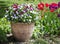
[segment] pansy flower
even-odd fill
[[[58,14],[57,17],[60,17],[60,14]]]
[[[49,8],[52,12],[56,10],[57,8],[58,10],[58,4],[56,3],[51,3],[49,6]]]
[[[14,8],[18,8],[18,4],[13,4],[12,7]]]
[[[12,5],[13,9],[13,10],[17,11],[18,7],[18,4],[14,4]]]
[[[57,9],[58,8],[58,4],[54,3],[50,4],[49,8],[52,9]]]

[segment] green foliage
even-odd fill
[[[44,31],[44,34],[54,34],[52,35],[59,33],[56,31],[60,31],[58,29],[59,26],[60,28],[60,22],[59,24],[60,21],[56,14],[52,13],[45,13],[47,14],[43,14],[45,15],[44,18],[43,17],[41,21],[40,19],[40,23],[41,23],[43,27],[39,27],[42,28],[40,30]]]
[[[5,8],[9,7],[8,6],[8,4],[9,2],[5,0],[6,1],[0,0],[0,18],[2,18],[4,16],[5,12]]]
[[[49,12],[45,12],[47,13],[44,13],[44,15],[40,20],[36,22],[36,25],[35,30],[33,34],[33,37],[38,38],[41,36],[43,36],[41,37],[48,35],[46,36],[58,35],[56,36],[60,35],[60,18],[56,16],[58,15],[57,14]]]
[[[6,34],[4,30],[0,27],[0,42],[6,42],[7,40]]]
[[[3,19],[0,19],[0,42],[6,42],[7,40],[6,34],[9,33],[11,33],[10,25],[10,21],[9,23],[5,18],[1,18]]]
[[[3,28],[1,29],[5,31],[5,33],[10,33],[11,31],[10,26],[11,28],[10,24],[11,23],[4,18],[1,18],[0,21],[0,27]]]

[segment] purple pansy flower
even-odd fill
[[[58,8],[60,8],[60,2],[58,2]]]
[[[32,12],[34,10],[31,6],[30,9]]]
[[[55,6],[55,9],[59,8],[57,7],[59,6]]]
[[[58,5],[56,3],[52,3],[49,7],[50,11],[51,9],[55,9],[54,10],[58,8]]]
[[[58,14],[57,17],[60,17],[60,14]]]
[[[27,12],[27,9],[24,9],[23,11],[24,13]]]

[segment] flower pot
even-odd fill
[[[20,41],[22,42],[26,41],[30,39],[34,30],[34,23],[29,24],[27,23],[16,23],[12,22],[11,24],[12,32],[15,38]]]

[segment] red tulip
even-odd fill
[[[44,8],[44,4],[43,3],[39,3],[38,5],[38,9],[41,10],[45,9]]]
[[[47,3],[44,5],[47,7],[49,7],[49,4]]]
[[[58,4],[56,3],[52,3],[53,6],[58,6]]]
[[[50,12],[54,12],[54,9],[51,9]]]

